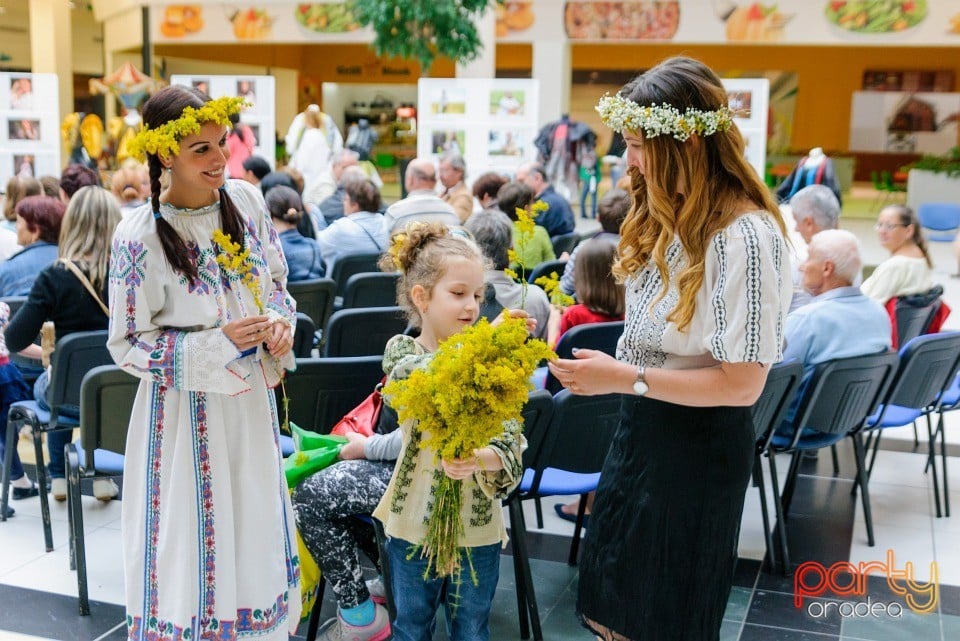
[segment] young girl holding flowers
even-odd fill
[[[291,351],[294,304],[284,288],[287,272],[281,246],[259,190],[240,180],[225,181],[229,116],[242,108],[241,98],[211,99],[200,91],[171,85],[154,94],[143,107],[144,128],[128,147],[132,155],[148,158],[152,199],[124,219],[115,232],[110,267],[110,352],[121,368],[142,379],[132,412],[127,442],[122,523],[128,639],[251,639],[286,641],[300,619],[299,568],[289,496],[281,466],[277,409],[273,391],[284,368],[294,367]],[[160,174],[167,173],[166,187],[161,187]]]
[[[432,436],[423,427],[423,417],[405,421],[401,412],[403,447],[391,480],[374,516],[383,522],[387,538],[386,549],[397,613],[392,630],[397,641],[427,641],[433,637],[435,614],[445,587],[447,623],[451,641],[486,641],[489,637],[488,620],[499,574],[500,549],[507,539],[499,502],[519,483],[522,473],[521,453],[526,446],[520,423],[511,419],[502,424],[503,431],[486,445],[455,458],[442,458],[430,445]],[[451,234],[440,224],[413,224],[396,241],[388,259],[402,272],[397,299],[420,329],[420,337],[396,336],[386,345],[384,369],[390,372],[386,395],[391,404],[390,385],[428,367],[441,344],[476,322],[485,291],[483,257],[474,242]],[[458,542],[456,569],[438,568],[426,522],[440,501],[444,476],[462,481],[462,503],[459,514],[464,528]],[[523,312],[511,311],[511,316],[524,316]]]

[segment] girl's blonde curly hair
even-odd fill
[[[405,230],[395,235],[390,250],[381,257],[379,265],[383,271],[399,270],[402,274],[397,287],[397,303],[406,313],[412,325],[419,327],[421,321],[419,313],[411,297],[411,291],[414,286],[421,285],[431,297],[433,288],[446,272],[448,260],[452,257],[460,257],[475,260],[483,267],[487,265],[480,250],[474,242],[465,236],[451,234],[446,224],[414,222],[407,225]]]

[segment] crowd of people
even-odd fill
[[[459,152],[411,159],[403,176],[404,197],[386,204],[380,179],[343,140],[331,117],[312,106],[297,118],[286,138],[291,162],[278,170],[253,153],[252,133],[238,123],[239,102],[177,86],[160,90],[143,105],[143,120],[155,134],[135,140],[133,161],[106,178],[82,165],[67,166],[60,177],[11,178],[6,186],[0,237],[0,298],[26,297],[16,314],[0,300],[0,413],[17,400],[33,399],[47,408],[50,370],[10,364],[10,353],[38,359],[37,335],[52,320],[58,338],[84,330],[109,330],[107,345],[117,364],[142,380],[130,422],[123,522],[127,620],[130,638],[151,638],[173,629],[193,629],[200,639],[226,629],[283,640],[299,624],[299,565],[295,530],[333,588],[338,614],[321,629],[321,640],[430,640],[437,609],[451,593],[450,579],[425,575],[425,560],[408,551],[421,544],[437,478],[465,480],[464,509],[493,517],[464,524],[472,579],[456,584],[456,615],[448,614],[451,640],[486,640],[505,530],[499,502],[520,483],[525,438],[514,423],[488,445],[457,459],[441,459],[424,444],[415,418],[367,436],[352,435],[335,462],[288,491],[282,475],[278,415],[272,389],[293,365],[294,304],[286,284],[332,275],[337,262],[350,255],[381,254],[383,269],[399,272],[398,300],[416,331],[390,339],[382,361],[386,380],[402,380],[431,363],[441,343],[481,317],[522,316],[531,335],[554,344],[572,327],[589,323],[625,322],[615,355],[587,349],[548,365],[554,377],[575,395],[622,393],[622,417],[596,493],[587,504],[590,523],[580,564],[578,618],[601,639],[716,639],[729,595],[740,520],[755,447],[750,408],[762,391],[770,365],[791,357],[802,362],[807,378],[819,362],[891,349],[890,300],[933,289],[933,264],[914,212],[901,204],[884,208],[876,224],[879,242],[891,255],[864,280],[859,239],[840,227],[841,204],[830,188],[811,184],[779,203],[743,157],[744,141],[730,114],[723,85],[710,69],[690,58],[671,58],[640,75],[597,106],[602,118],[625,141],[627,174],[598,199],[599,232],[557,256],[553,241],[576,230],[574,211],[537,162],[520,165],[512,177],[491,171],[474,177]],[[556,258],[565,261],[555,288],[573,298],[569,305],[514,277]],[[64,451],[70,433],[48,433],[50,492],[59,502],[66,498]],[[364,580],[359,553],[389,565],[396,617],[390,621],[382,577]],[[15,451],[10,481],[15,502],[46,491],[28,477]],[[357,514],[373,514],[388,537],[382,560],[368,525]],[[107,502],[118,495],[117,485],[107,480],[94,483],[94,496]],[[575,519],[578,505],[556,504],[560,518]]]

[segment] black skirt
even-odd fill
[[[614,633],[614,637],[641,641],[716,641],[731,588],[745,493],[752,469],[755,437],[749,407],[694,408],[633,396],[622,403],[620,423],[603,468],[580,563],[578,614],[582,622],[596,634],[601,633],[592,622]]]

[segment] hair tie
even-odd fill
[[[218,188],[218,191],[223,192],[227,191],[226,190],[226,184],[222,185]]]
[[[154,210],[153,215],[154,219],[159,221],[162,217],[160,212],[158,208],[157,210]]]
[[[297,209],[292,207],[287,210],[287,216],[294,216],[298,214],[299,213]]]

